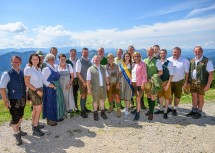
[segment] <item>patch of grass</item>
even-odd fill
[[[210,90],[206,92],[205,97],[205,102],[213,102],[215,99],[215,89],[210,89]],[[192,99],[191,94],[187,95],[183,94],[181,100],[180,99],[180,104],[184,104],[191,103]]]
[[[11,120],[11,117],[9,111],[5,106],[3,100],[0,100],[0,124]],[[207,102],[214,102],[215,96],[215,89],[210,89],[207,93],[206,91],[205,100]],[[25,109],[24,118],[26,120],[31,119],[31,106],[30,102],[27,102]],[[191,95],[184,95],[183,93],[180,104],[184,104],[191,103]],[[90,94],[87,99],[87,103],[86,104],[88,109],[93,110],[92,105],[92,97]],[[105,103],[105,107],[108,108],[109,108],[109,105],[107,99],[106,99]],[[146,106],[148,106],[146,96],[144,102]],[[122,102],[123,107],[124,106],[124,102]],[[80,99],[78,99],[78,102],[80,102]],[[78,106],[80,106],[79,103]]]
[[[11,116],[8,109],[5,107],[3,100],[0,100],[0,124],[5,123],[3,122],[9,121],[11,120]],[[31,110],[30,106],[31,108],[30,102],[27,102],[26,105],[24,115],[24,119],[27,120],[31,118]]]

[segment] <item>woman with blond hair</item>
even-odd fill
[[[133,59],[134,61],[132,71],[132,85],[134,89],[134,92],[136,96],[136,111],[134,111],[135,115],[134,119],[132,120],[136,121],[139,120],[140,116],[140,101],[142,96],[144,92],[144,85],[147,81],[147,72],[146,65],[145,63],[141,61],[141,56],[139,52],[135,52],[133,55]]]
[[[117,117],[121,117],[121,109],[120,98],[119,94],[120,94],[119,73],[119,69],[118,64],[117,66],[114,62],[114,55],[112,54],[108,54],[107,58],[108,60],[108,64],[106,65],[106,69],[109,75],[108,80],[109,78],[110,88],[108,92],[108,98],[109,104],[110,106],[108,111],[109,113],[113,111],[113,103],[114,99],[115,99],[117,107]]]
[[[47,67],[42,70],[43,76],[44,87],[43,88],[44,93],[43,100],[43,118],[47,118],[47,124],[51,126],[54,126],[58,124],[56,122],[64,120],[63,118],[65,114],[64,99],[61,87],[60,86],[59,80],[60,78],[60,74],[57,70],[55,64],[54,66],[55,56],[51,54],[47,54],[45,58],[45,59],[47,63]]]

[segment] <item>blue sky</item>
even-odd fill
[[[110,0],[106,1],[96,0],[39,0],[35,1],[29,0],[10,1],[0,0],[0,48],[39,48],[55,46],[57,47],[76,46],[94,48],[102,46],[106,48],[126,48],[130,45],[133,45],[137,48],[147,48],[157,43],[162,48],[170,49],[176,46],[188,49],[200,44],[204,48],[215,48],[215,0],[159,0]]]

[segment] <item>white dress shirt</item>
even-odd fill
[[[189,70],[190,64],[189,60],[183,57],[179,57],[178,59],[173,59],[172,55],[171,57],[167,58],[167,59],[173,63],[173,77],[172,82],[177,82],[184,79],[185,77],[185,73],[189,73]]]
[[[76,69],[76,64],[77,60],[75,58],[74,62],[71,58],[71,56],[69,59],[72,63],[73,64],[73,68],[74,78],[77,78]]]
[[[135,64],[132,70],[132,82],[136,82],[136,72],[138,64]]]

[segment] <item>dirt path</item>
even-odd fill
[[[133,122],[133,115],[131,115],[127,118],[122,117],[117,119],[115,112],[108,114],[108,120],[103,120],[100,116],[100,120],[97,122],[93,120],[93,114],[91,113],[88,119],[82,119],[81,117],[77,116],[70,119],[66,119],[55,127],[46,126],[44,130],[46,134],[45,136],[40,138],[32,136],[31,127],[31,121],[24,121],[23,130],[28,132],[27,136],[23,137],[24,144],[19,147],[15,145],[15,141],[12,135],[12,129],[8,127],[8,122],[0,127],[0,153],[5,153],[9,152],[14,153],[21,153],[25,152],[30,153],[65,153],[69,152],[74,153],[107,153],[111,152],[120,153],[138,153],[151,152],[155,153],[160,152],[167,152],[171,153],[184,152],[206,152],[210,153],[215,152],[215,103],[205,103],[203,118],[196,120],[185,117],[185,114],[189,112],[191,105],[181,105],[178,111],[179,115],[175,117],[170,114],[168,120],[163,119],[162,115],[156,115],[153,121],[149,122],[144,114],[145,114],[146,110],[142,111],[140,120],[137,122]],[[41,122],[45,123],[45,119]]]

